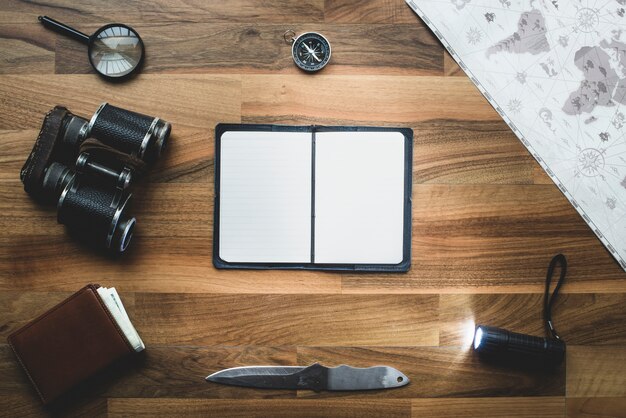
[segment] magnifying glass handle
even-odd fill
[[[90,37],[87,35],[77,30],[55,20],[46,16],[39,16],[38,19],[44,26],[57,32],[73,38],[88,45]]]

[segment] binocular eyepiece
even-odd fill
[[[25,190],[33,197],[45,203],[56,204],[58,222],[67,226],[70,231],[86,242],[120,253],[125,252],[131,241],[137,220],[127,213],[132,195],[129,191],[136,177],[140,176],[163,152],[171,131],[171,125],[163,120],[123,109],[103,103],[89,120],[73,114],[63,107],[57,106],[47,114],[35,145],[22,170],[21,177]]]

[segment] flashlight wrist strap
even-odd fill
[[[565,278],[567,270],[567,260],[563,254],[558,254],[550,262],[547,273],[544,297],[544,307],[543,314],[546,330],[547,333],[557,340],[561,340],[552,322],[552,307]],[[551,295],[550,294],[550,284],[557,264],[560,264],[560,276]]]

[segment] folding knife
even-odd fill
[[[385,389],[401,387],[409,383],[410,379],[396,368],[385,366],[378,366],[366,368],[356,368],[345,365],[329,368],[316,363],[308,367],[292,366],[260,366],[238,367],[221,370],[206,377],[207,381],[228,385],[275,389],[305,389],[317,391],[344,391]]]

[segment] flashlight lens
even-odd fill
[[[476,330],[474,340],[474,348],[475,350],[478,349],[482,341],[483,333],[483,331],[481,327],[478,327]]]
[[[137,33],[128,27],[120,25],[106,26],[94,35],[93,43],[90,47],[89,55],[91,63],[98,72],[108,77],[122,77],[129,74],[141,63],[144,53],[143,44]]]

